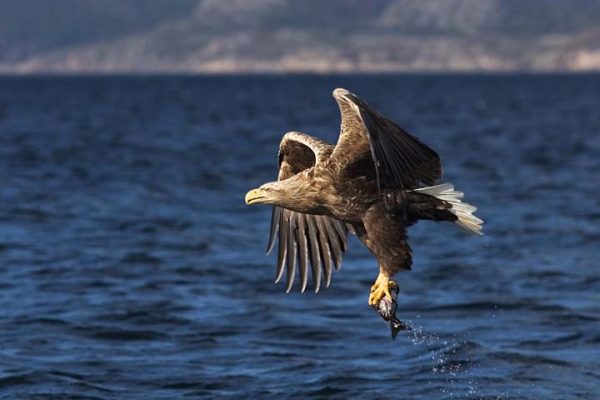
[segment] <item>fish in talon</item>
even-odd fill
[[[397,304],[398,288],[390,291],[392,298],[385,297],[381,299],[376,309],[377,313],[390,325],[392,339],[395,339],[400,331],[409,330],[413,330],[410,326],[401,321],[396,317]]]

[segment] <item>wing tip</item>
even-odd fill
[[[333,97],[337,99],[338,99],[345,96],[350,95],[353,93],[344,88],[338,87],[339,88],[334,89],[332,93]]]

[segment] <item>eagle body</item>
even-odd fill
[[[316,215],[326,215],[347,223],[359,223],[367,209],[373,204],[380,201],[376,186],[373,182],[361,177],[348,180],[342,179],[330,165],[313,167],[290,178],[290,182],[296,187],[280,205],[285,208],[297,212]]]
[[[301,132],[288,132],[282,137],[278,157],[279,172],[277,181],[264,184],[246,195],[246,204],[271,204],[273,209],[268,245],[269,253],[278,239],[276,282],[287,272],[287,291],[291,290],[298,270],[301,292],[307,288],[309,266],[315,291],[319,291],[322,275],[329,286],[333,268],[340,269],[342,253],[346,251],[348,232],[354,233],[376,258],[379,265],[379,275],[371,290],[369,304],[376,309],[383,303],[396,302],[392,291],[399,289],[392,278],[398,271],[410,269],[412,264],[411,250],[407,241],[407,228],[420,220],[447,221],[455,223],[470,233],[481,234],[481,220],[472,214],[477,208],[461,201],[463,194],[455,190],[451,183],[439,184],[443,172],[438,154],[346,89],[335,89],[333,95],[338,104],[342,118],[339,139],[335,146]],[[396,309],[388,306],[384,309]]]

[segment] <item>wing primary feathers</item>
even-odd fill
[[[390,127],[384,126],[382,122],[384,117],[378,116],[372,116],[370,110],[361,109],[361,116],[364,122],[376,154],[377,161],[381,165],[380,159],[386,161],[383,166],[383,184],[389,183],[396,184],[403,182],[414,182],[415,185],[421,182],[428,182],[436,179],[435,175],[438,171],[430,171],[421,165],[429,160],[424,160],[425,155],[418,150],[413,142],[417,140],[411,137],[399,127],[389,121]],[[431,151],[434,154],[429,156],[437,160],[437,155]],[[396,130],[400,134],[395,134],[395,132],[390,132],[390,128]]]
[[[441,178],[442,172],[441,164],[438,154],[414,136],[378,112],[357,96],[344,89],[335,89],[334,97],[338,103],[342,118],[341,124],[340,137],[330,159],[341,163],[342,167],[354,168],[357,158],[363,158],[369,153],[374,165],[375,179],[381,195],[381,189],[390,188],[412,189],[428,185],[433,185]]]
[[[275,284],[281,279],[286,262],[288,235],[289,230],[288,225],[286,218],[286,214],[289,214],[289,212],[280,212],[280,220],[278,252],[278,256],[276,272]]]
[[[293,212],[290,216],[288,228],[289,228],[288,237],[287,264],[287,271],[286,292],[289,293],[293,285],[296,270],[297,252],[297,243],[296,230],[298,213]]]
[[[300,279],[300,290],[302,294],[305,290],[307,285],[308,277],[308,249],[306,233],[306,215],[300,213],[298,220],[298,224],[297,228],[298,232],[297,236],[298,240],[299,269]]]
[[[319,245],[321,252],[326,286],[328,288],[331,282],[332,269],[331,252],[327,237],[326,228],[324,222],[324,217],[320,216],[316,216],[319,238]]]
[[[267,246],[267,255],[270,254],[274,246],[275,240],[279,227],[280,220],[281,208],[277,207],[278,206],[273,206],[272,208],[271,225],[269,234],[269,238]]]
[[[309,215],[311,216],[306,216],[307,222],[307,227],[308,237],[310,245],[310,258],[312,271],[313,283],[315,294],[319,291],[320,287],[321,277],[321,261],[319,249],[318,238],[317,239],[318,232],[315,219],[315,216]]]
[[[339,270],[341,266],[342,252],[339,239],[334,227],[333,228],[334,221],[328,218],[324,218],[324,225],[325,225],[330,247],[333,257],[334,265],[336,270]]]
[[[331,222],[339,238],[340,243],[342,251],[345,252],[347,249],[347,232],[346,225],[343,223],[339,221],[335,220],[331,220]]]

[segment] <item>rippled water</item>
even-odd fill
[[[600,76],[431,76],[323,77],[0,78],[0,395],[4,398],[90,398],[107,399],[190,398],[238,398],[593,399],[600,393],[600,278],[598,270],[600,235]],[[355,238],[330,288],[318,294],[284,294],[283,285],[273,285],[274,259],[264,255],[270,212],[266,207],[245,207],[242,198],[248,189],[276,177],[276,150],[282,133],[295,128],[335,142],[339,123],[338,109],[330,94],[337,85],[351,89],[423,139],[442,155],[446,179],[467,193],[467,200],[479,206],[487,236],[473,239],[452,226],[422,222],[410,231],[415,270],[397,277],[401,287],[399,317],[417,329],[392,341],[387,327],[367,305],[369,288],[377,273],[377,264]]]

